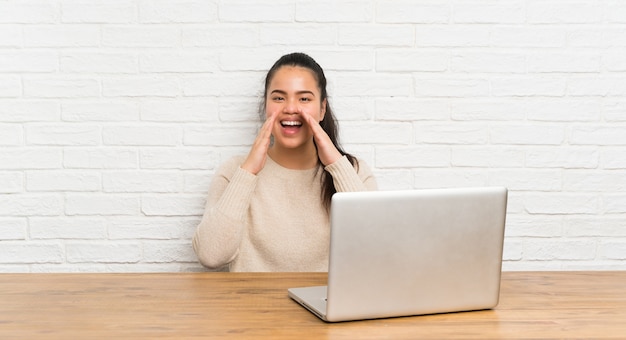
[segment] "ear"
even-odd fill
[[[327,99],[323,99],[325,100],[322,100],[321,105],[320,118],[320,122],[323,121],[324,117],[325,117],[327,104]]]

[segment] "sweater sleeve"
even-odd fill
[[[377,185],[374,177],[370,169],[364,161],[359,160],[355,166],[353,166],[345,155],[337,161],[325,167],[325,170],[329,172],[333,178],[335,188],[338,192],[361,191],[370,191],[377,190]]]
[[[257,177],[239,167],[239,161],[236,157],[224,164],[214,176],[209,192],[203,216],[201,221],[197,228],[192,242],[193,248],[200,262],[206,267],[216,269],[226,266],[237,256],[240,244],[244,233],[246,216],[257,181]]]

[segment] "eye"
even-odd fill
[[[280,96],[274,96],[270,99],[272,99],[272,101],[283,101],[284,99],[284,97]]]
[[[307,102],[311,102],[312,100],[312,99],[307,97],[304,97],[300,98],[300,101]]]

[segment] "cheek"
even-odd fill
[[[318,121],[321,121],[322,119],[322,110],[318,107],[310,107],[305,113],[312,117],[313,118]]]
[[[265,106],[265,112],[266,118],[267,118],[273,114],[275,114],[277,109],[277,107],[275,103],[268,102]]]

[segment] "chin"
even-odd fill
[[[300,138],[275,138],[274,141],[274,145],[278,145],[283,148],[288,149],[298,149],[307,146],[308,142],[308,140],[304,140]]]

